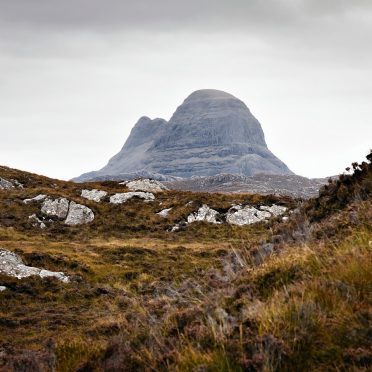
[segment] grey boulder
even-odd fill
[[[203,206],[199,208],[197,212],[194,213],[189,215],[187,219],[187,223],[191,223],[199,221],[203,221],[216,224],[222,223],[216,219],[218,218],[219,212],[211,208],[207,205],[203,205]]]
[[[124,203],[133,198],[139,198],[144,200],[145,201],[151,201],[155,200],[155,196],[151,193],[145,192],[129,192],[125,193],[117,193],[110,197],[110,203],[115,204],[120,204]]]
[[[83,191],[82,189],[81,195],[82,197],[92,201],[99,202],[107,195],[107,192],[105,191],[95,189],[91,190],[88,190],[84,189]]]
[[[63,282],[68,283],[70,278],[62,272],[55,272],[25,265],[20,257],[14,253],[4,249],[0,249],[0,273],[6,275],[18,278],[19,279],[25,278],[31,276],[38,276],[42,278],[49,277],[54,277]]]
[[[54,199],[47,198],[43,203],[41,208],[41,212],[46,215],[52,217],[56,217],[59,219],[65,219],[67,216],[69,208],[69,203],[68,199],[64,198],[60,198]]]
[[[133,191],[155,192],[158,192],[168,190],[168,188],[160,182],[155,180],[147,179],[138,179],[140,180],[135,180],[121,183],[121,184],[125,184],[127,188]]]
[[[71,201],[70,204],[67,217],[65,221],[63,222],[67,225],[72,226],[90,223],[94,220],[94,215],[93,211],[89,208],[83,205],[75,203],[76,202]]]

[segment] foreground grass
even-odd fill
[[[97,216],[94,223],[81,228],[68,228],[57,221],[42,232],[28,225],[27,216],[39,209],[34,205],[23,206],[22,200],[31,191],[34,195],[45,190],[80,202],[79,186],[7,170],[28,185],[28,189],[0,194],[0,246],[18,253],[27,264],[67,273],[72,281],[66,285],[54,279],[27,278],[22,280],[0,276],[0,284],[8,288],[0,294],[0,370],[11,371],[284,371],[369,371],[372,366],[371,338],[372,242],[371,168],[366,164],[356,168],[355,174],[325,188],[318,199],[309,201],[285,223],[275,220],[270,223],[241,227],[195,223],[176,234],[168,233],[168,228],[204,202],[223,212],[232,203],[270,203],[279,201],[277,197],[263,197],[251,195],[219,195],[171,192],[159,194],[156,201],[139,210],[138,200],[119,207],[106,204],[85,203],[93,208]],[[168,221],[158,218],[155,213],[162,208],[173,206],[174,210]],[[257,255],[268,242],[273,242],[271,255],[257,261]],[[113,182],[97,185],[113,193],[119,186]],[[286,205],[297,205],[295,201],[281,200]]]

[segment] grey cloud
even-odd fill
[[[254,26],[270,25],[274,27],[300,20],[308,19],[357,11],[364,11],[372,8],[372,3],[368,0],[267,0],[263,1],[257,0],[181,0],[128,0],[27,0],[0,0],[0,23],[8,27],[19,26],[34,29],[57,29],[70,28],[93,30],[141,29],[156,28],[163,29],[180,28],[193,25],[199,28],[214,29],[229,27],[243,29]]]

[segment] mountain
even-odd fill
[[[181,104],[168,122],[163,119],[151,119],[147,117],[142,117],[133,128],[129,137],[120,152],[113,157],[104,168],[98,171],[86,173],[73,180],[81,182],[93,179],[111,178],[120,174],[145,171],[165,175],[188,178],[194,176],[210,176],[222,173],[238,174],[248,176],[262,173],[288,175],[293,174],[285,164],[281,161],[268,149],[261,125],[243,102],[230,94],[222,91],[209,89],[195,91]]]

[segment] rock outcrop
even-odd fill
[[[168,190],[168,188],[160,182],[155,180],[147,179],[140,179],[136,180],[120,183],[126,185],[127,188],[133,191],[155,192],[158,192]]]
[[[260,222],[267,220],[272,217],[275,217],[283,214],[286,212],[287,208],[280,206],[275,205],[269,206],[261,206],[258,210],[254,207],[248,206],[243,207],[239,205],[238,206],[234,206],[227,212],[226,217],[226,222],[230,224],[242,226]]]
[[[126,193],[117,193],[110,197],[110,203],[115,204],[120,204],[124,203],[133,198],[138,198],[142,199],[146,202],[147,201],[151,201],[155,200],[155,196],[151,193],[145,192],[128,192]]]
[[[292,174],[288,167],[270,152],[267,147],[261,125],[242,101],[227,93],[216,90],[200,90],[191,94],[176,111],[168,123],[162,119],[152,120],[146,117],[142,117],[135,126],[121,151],[111,159],[107,165],[99,171],[85,174],[74,180],[83,181],[99,177],[108,178],[119,174],[142,171],[154,172],[160,174],[183,177],[200,176],[209,176],[221,173],[241,174],[248,176],[260,173],[271,174]]]
[[[56,199],[46,198],[41,207],[41,213],[47,216],[57,218],[60,220],[64,220],[65,225],[73,226],[88,223],[94,221],[94,214],[92,210],[84,205],[78,204],[65,198],[58,198]],[[39,223],[42,223],[35,215],[35,217]],[[40,228],[44,227],[40,224]],[[30,216],[32,219],[34,216]]]
[[[98,190],[97,189],[89,190],[84,189],[83,191],[82,189],[81,196],[84,198],[92,201],[99,202],[108,194],[106,191]]]
[[[204,205],[198,209],[198,211],[188,216],[187,221],[187,223],[191,223],[199,221],[203,221],[211,223],[218,224],[222,222],[218,221],[219,212],[211,208],[207,205]]]
[[[24,199],[23,202],[24,204],[28,204],[34,202],[39,202],[45,200],[47,197],[47,195],[41,194],[38,195],[32,198]]]
[[[70,278],[62,272],[55,272],[25,265],[20,257],[14,253],[4,249],[0,249],[0,274],[11,276],[20,279],[36,275],[42,278],[49,277],[54,277],[63,282],[68,283]]]
[[[189,224],[198,221],[202,221],[215,224],[220,224],[224,222],[228,223],[228,224],[241,226],[248,225],[268,220],[268,219],[282,215],[287,211],[286,207],[276,205],[268,206],[260,206],[259,209],[252,206],[233,205],[226,213],[220,213],[205,204],[195,212],[189,215],[186,221],[181,221],[172,227],[171,232],[175,232],[181,229],[181,227],[185,227]]]
[[[13,189],[14,187],[13,183],[5,179],[1,178],[0,179],[0,189],[6,190]]]

